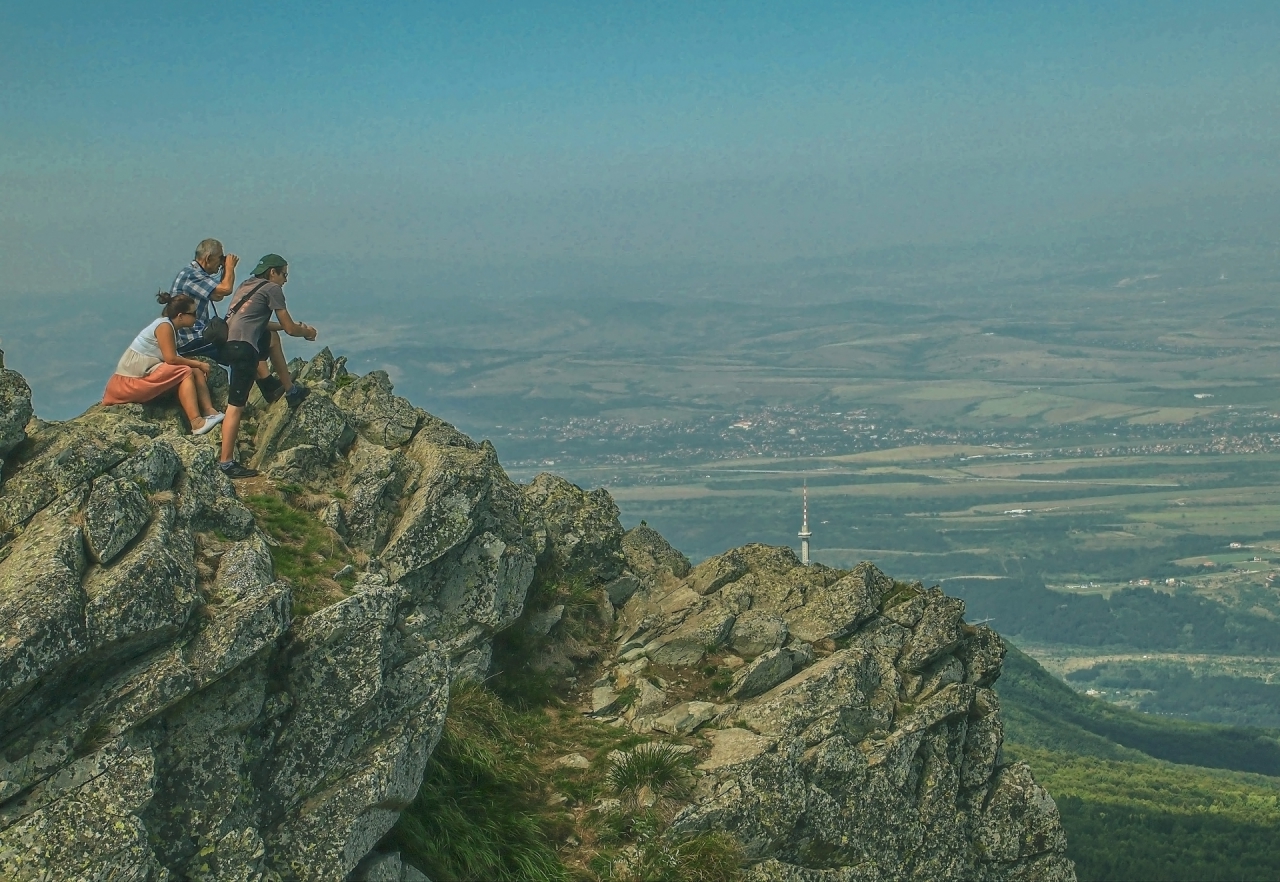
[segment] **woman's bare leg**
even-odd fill
[[[199,403],[195,380],[192,375],[195,371],[191,371],[184,378],[178,388],[177,392],[180,405],[187,417],[192,430],[198,429],[204,425],[205,420],[198,408]]]
[[[207,380],[203,371],[193,369],[192,374],[195,380],[197,397],[202,416],[212,416],[217,412],[213,405],[207,384]]]

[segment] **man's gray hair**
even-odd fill
[[[213,238],[206,238],[199,243],[195,251],[195,260],[202,261],[215,255],[222,255],[224,251],[222,243],[218,240]]]

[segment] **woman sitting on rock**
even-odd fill
[[[106,405],[149,402],[176,388],[179,402],[195,435],[203,435],[224,419],[224,415],[213,407],[206,380],[212,367],[206,362],[179,356],[175,345],[176,329],[192,327],[196,319],[197,303],[189,295],[171,295],[163,292],[157,297],[165,306],[161,317],[144,328],[125,351],[106,387],[102,403]]]

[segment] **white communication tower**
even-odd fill
[[[806,566],[810,565],[809,548],[809,542],[812,535],[808,525],[807,492],[807,480],[805,480],[802,492],[802,513],[803,511],[802,527],[798,535],[801,541],[801,563]]]

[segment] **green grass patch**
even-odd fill
[[[387,841],[407,860],[435,880],[529,880],[533,882],[559,882],[569,877],[552,846],[540,771],[534,761],[534,741],[540,727],[537,714],[518,714],[481,686],[463,683],[454,689],[442,739],[430,760],[419,794],[389,835]]]
[[[282,496],[262,494],[247,497],[244,502],[253,512],[258,525],[274,543],[271,550],[276,576],[287,580],[293,585],[293,615],[302,617],[346,597],[354,577],[345,579],[345,584],[334,580],[333,574],[354,561],[353,555],[337,535],[320,523],[313,513],[291,506]]]

